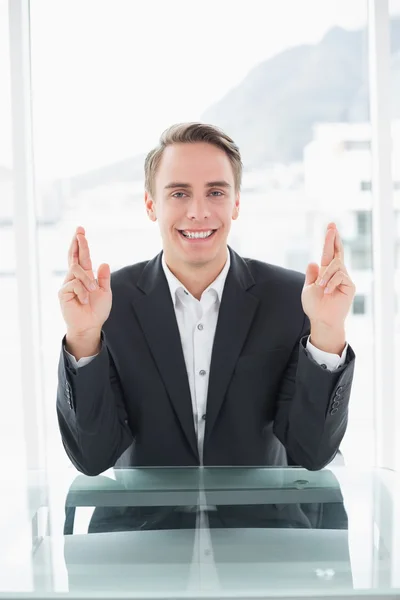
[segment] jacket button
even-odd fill
[[[338,408],[332,408],[332,410],[330,412],[331,415],[336,414],[334,413],[338,412]]]
[[[332,408],[337,408],[340,404],[340,402],[338,401],[334,401],[332,405]]]
[[[339,386],[336,391],[336,393],[335,391],[336,395],[340,395],[343,391],[343,387],[341,386]]]

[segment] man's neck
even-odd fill
[[[165,255],[165,261],[168,267],[173,274],[182,284],[188,291],[192,295],[199,301],[203,293],[215,280],[224,268],[227,258],[227,252],[224,257],[214,262],[196,266],[191,265],[174,263],[174,261],[171,261],[167,255]]]

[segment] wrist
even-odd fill
[[[71,339],[84,340],[92,340],[101,337],[102,328],[94,328],[83,330],[76,330],[71,328],[67,328],[66,332],[66,336]]]
[[[91,330],[92,331],[80,332],[67,331],[65,345],[66,350],[78,360],[83,357],[93,356],[99,353],[101,348],[101,330],[97,331]]]
[[[344,325],[337,327],[332,327],[322,323],[315,323],[311,322],[311,332],[310,343],[317,348],[322,351],[338,355],[341,355],[346,345],[346,337]]]

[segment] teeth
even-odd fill
[[[182,232],[184,236],[190,239],[203,239],[208,237],[213,233],[213,229],[205,232],[192,232],[184,231]]]

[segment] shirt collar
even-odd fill
[[[229,249],[227,252],[227,260],[222,270],[214,281],[206,289],[203,294],[211,290],[216,292],[219,302],[221,302],[224,286],[231,262]],[[166,263],[164,253],[162,255],[162,265],[169,287],[171,295],[174,305],[175,305],[178,290],[182,290],[188,294],[190,294],[183,285],[170,270]]]

